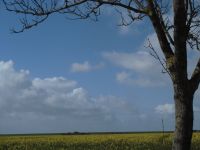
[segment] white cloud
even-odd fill
[[[128,34],[129,32],[130,34],[130,27],[128,26],[120,26],[120,33],[124,35]]]
[[[162,104],[164,105],[159,105],[155,107],[155,111],[160,114],[173,114],[175,110],[174,109],[174,104]]]
[[[88,122],[95,121],[97,117],[99,122],[106,124],[108,124],[104,122],[117,120],[120,121],[123,117],[128,115],[133,116],[135,112],[132,105],[126,101],[118,97],[112,96],[103,96],[91,97],[89,93],[82,87],[80,87],[76,81],[70,80],[63,77],[39,78],[29,79],[29,71],[25,70],[18,71],[14,69],[14,63],[11,61],[6,62],[2,61],[0,63],[0,115],[2,119],[0,123],[0,132],[2,132],[2,125],[9,121],[13,123],[8,124],[11,126],[11,124],[15,125],[12,121],[16,118],[20,120],[28,120],[36,118],[40,119],[43,118],[49,120],[56,119],[62,117],[66,118],[70,118],[76,122],[75,118],[81,121],[76,125],[79,126],[80,122],[86,123],[86,119]]]
[[[139,26],[141,26],[141,21],[140,23],[138,22],[136,23],[135,21],[134,26],[132,25],[125,26],[123,25],[124,26],[119,26],[119,34],[125,36],[129,35],[130,37],[130,35],[139,36],[141,35],[141,33],[139,29]]]
[[[158,62],[154,57],[149,54],[150,50],[144,47],[148,45],[148,38],[150,41],[157,53],[161,58],[162,60],[163,56],[163,55],[161,51],[160,52],[160,47],[155,33],[151,33],[143,43],[142,45],[137,48],[138,50],[133,51],[135,52],[117,52],[115,51],[111,52],[107,52],[103,53],[103,57],[112,63],[122,68],[126,69],[130,71],[134,71],[136,73],[144,75],[144,74],[153,75],[157,77],[159,76],[163,68],[161,66]]]
[[[128,53],[112,52],[108,52],[103,54],[104,59],[105,58],[116,65],[117,65],[126,69],[133,70],[139,72],[143,72],[148,70],[152,68],[155,64],[152,57],[147,52],[143,51],[139,51],[132,53]]]
[[[86,61],[82,63],[77,63],[77,62],[72,64],[71,67],[71,71],[74,72],[88,72],[92,70],[98,69],[103,67],[105,65],[103,63],[99,63],[99,64],[92,66],[94,65],[92,65],[87,61]]]
[[[89,63],[90,62],[85,61],[83,64],[79,63],[73,63],[71,67],[71,71],[74,72],[86,72],[90,71],[92,67],[91,66]]]
[[[123,71],[116,74],[116,80],[121,83],[131,85],[135,85],[145,87],[151,87],[164,86],[168,80],[167,76],[161,73],[162,72],[162,68],[158,62],[147,52],[143,50],[141,50],[134,52],[130,53],[120,52],[107,52],[103,54],[103,57],[107,60],[123,69],[126,69],[126,71]]]
[[[121,82],[122,83],[126,82],[130,80],[130,74],[129,73],[122,71],[124,72],[117,73],[116,76],[117,81]]]
[[[162,87],[166,85],[165,81],[164,80],[166,79],[162,79],[162,77],[159,78],[161,79],[160,82],[158,78],[151,78],[153,79],[149,78],[143,77],[139,77],[134,80],[135,83],[133,84],[143,87]]]
[[[13,67],[12,69],[13,63],[12,61],[5,62],[1,61],[0,64],[0,75],[1,73],[0,79],[1,85],[0,83],[0,88],[8,87],[11,88],[17,88],[14,86],[26,86],[26,84],[28,84],[26,76],[30,73],[29,72],[28,70],[20,70],[19,73],[16,73],[14,69]]]
[[[130,85],[136,85],[142,87],[153,87],[162,86],[165,84],[162,82],[158,82],[157,80],[149,79],[143,76],[144,77],[133,77],[133,74],[132,74],[128,72],[123,71],[116,74],[116,80],[120,83]]]

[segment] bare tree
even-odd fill
[[[24,15],[23,19],[21,19],[22,28],[18,30],[13,29],[13,32],[17,33],[38,25],[47,19],[51,15],[55,13],[63,14],[69,17],[69,19],[88,19],[96,20],[100,14],[100,9],[105,5],[116,8],[117,12],[121,15],[122,21],[122,25],[129,25],[133,22],[142,20],[144,17],[148,17],[156,33],[160,46],[165,58],[164,64],[162,64],[169,74],[173,84],[174,90],[175,113],[176,121],[173,146],[172,147],[173,150],[189,150],[191,147],[191,143],[193,128],[193,99],[195,92],[198,88],[200,80],[200,57],[198,61],[191,77],[188,77],[187,68],[187,59],[188,48],[199,50],[200,38],[200,0],[171,0],[167,1],[163,0],[3,0],[7,10]],[[173,18],[173,22],[167,17],[171,10]],[[123,12],[127,12],[125,18]],[[129,21],[126,20],[127,16],[129,17]]]

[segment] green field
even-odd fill
[[[26,135],[4,136],[0,136],[0,150],[170,150],[172,142],[172,133],[165,133],[164,136],[160,133],[132,133],[130,134],[102,134],[80,135]],[[193,133],[193,143],[192,150],[200,150],[200,133]]]

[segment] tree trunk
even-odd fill
[[[186,89],[188,88],[183,89],[180,89],[180,85],[177,89],[177,86],[174,86],[174,90],[175,110],[175,126],[174,139],[173,143],[172,150],[189,150],[191,149],[191,145],[193,129],[193,94],[187,90]]]

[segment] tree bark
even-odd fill
[[[191,149],[191,145],[193,129],[193,95],[194,93],[189,92],[189,90],[187,87],[179,86],[175,84],[174,85],[174,91],[175,109],[175,126],[174,139],[173,143],[172,150],[189,150]]]

